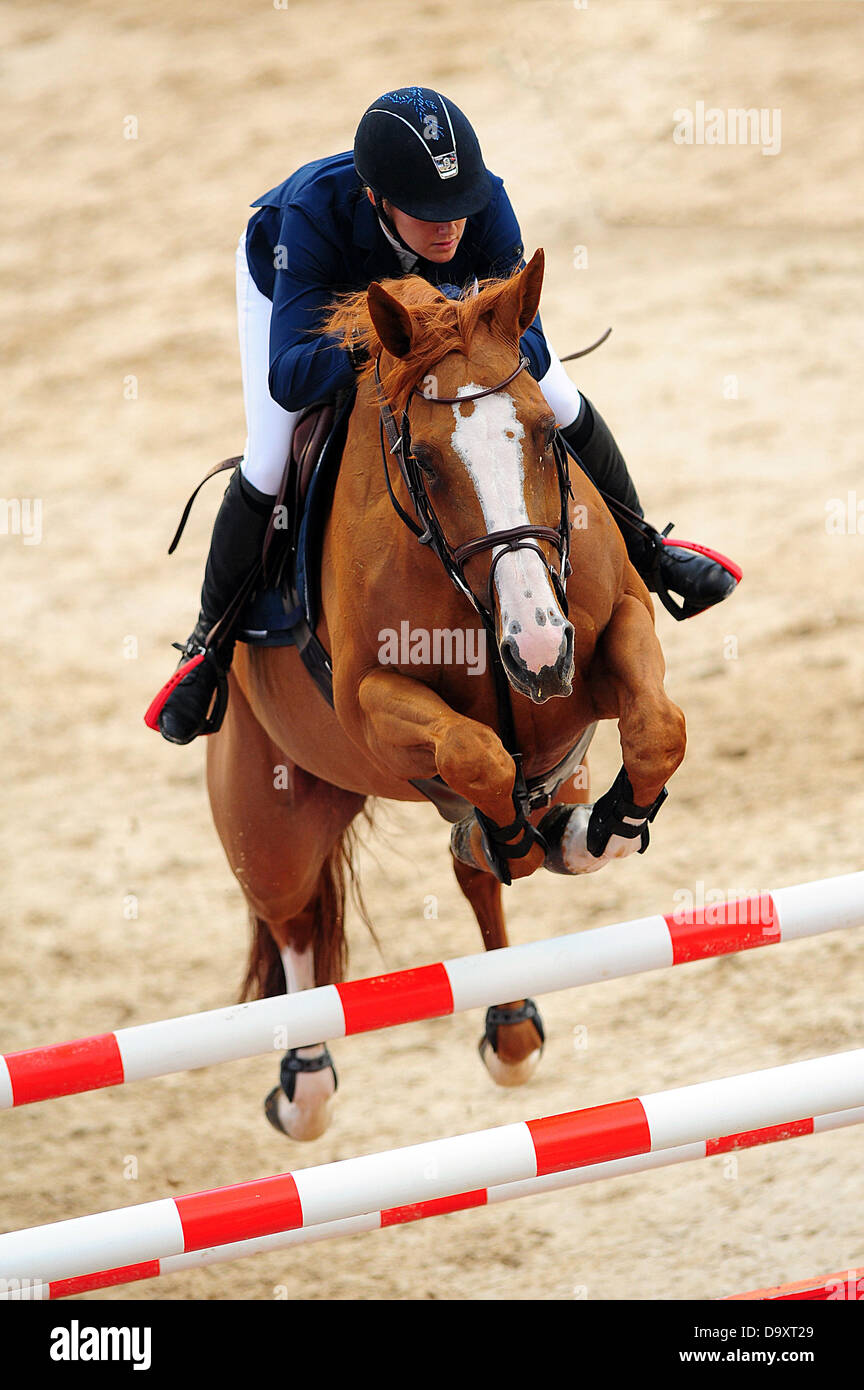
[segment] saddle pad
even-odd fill
[[[271,588],[255,594],[243,611],[238,624],[237,639],[251,646],[266,647],[295,645],[293,629],[303,616],[303,609],[299,605],[288,612],[279,590]]]

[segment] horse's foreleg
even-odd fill
[[[654,629],[651,609],[644,600],[630,593],[623,598],[598,643],[598,663],[592,684],[597,708],[617,718],[624,765],[610,791],[593,806],[556,807],[546,815],[540,827],[551,847],[545,866],[556,872],[574,874],[596,871],[611,860],[626,857],[640,849],[649,812],[683,758],[686,744],[684,713],[670,700],[664,689],[665,662]],[[633,829],[632,836],[616,832],[616,827]]]
[[[513,794],[516,766],[496,733],[485,725],[457,713],[426,685],[396,672],[376,668],[361,679],[357,698],[363,719],[363,736],[373,754],[396,775],[409,780],[440,775],[449,787],[498,825],[509,825],[515,816]],[[523,858],[513,862],[514,877],[530,874],[543,863],[543,850],[536,846]]]
[[[601,639],[601,654],[615,691],[623,761],[633,792],[633,800],[640,805],[652,804],[683,759],[686,745],[685,719],[682,710],[669,699],[664,689],[665,661],[655,632],[651,610],[635,595],[627,595],[618,606]]]
[[[516,766],[496,733],[484,724],[457,713],[429,687],[401,674],[379,668],[367,674],[360,682],[358,698],[364,721],[363,734],[371,751],[397,775],[409,779],[426,779],[438,774],[456,792],[498,826],[510,826],[516,814],[513,798]],[[482,868],[485,864],[479,825],[474,817],[464,826],[467,842],[458,849],[459,858]],[[512,878],[528,876],[545,862],[542,846],[534,844],[526,855],[509,861]]]

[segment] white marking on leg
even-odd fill
[[[561,855],[568,872],[575,875],[596,872],[613,860],[626,858],[640,850],[641,837],[629,838],[614,834],[610,836],[606,848],[600,857],[595,857],[587,850],[587,830],[593,808],[592,804],[574,806],[561,839]],[[628,825],[643,826],[646,819],[636,820],[624,816],[623,821]]]
[[[488,532],[529,524],[524,495],[524,428],[517,415],[515,398],[502,391],[464,404],[452,404],[455,425],[451,438],[452,447],[465,466],[474,485]],[[535,674],[545,667],[554,666],[561,652],[565,619],[554,593],[546,566],[537,551],[526,548],[507,553],[495,567],[495,584],[500,608],[502,641],[511,638],[524,664]],[[483,389],[471,382],[458,388],[460,398]],[[493,556],[505,548],[496,547]]]
[[[290,1137],[297,1140],[310,1140],[321,1136],[329,1122],[330,1103],[335,1091],[335,1082],[333,1070],[329,1066],[319,1072],[296,1073],[294,1098],[291,1102],[283,1092],[277,1097],[277,1110],[281,1124]],[[301,953],[289,944],[280,953],[286,980],[288,994],[315,987],[314,949],[311,945]],[[296,1049],[297,1057],[312,1058],[321,1056],[325,1046],[323,1042],[315,1045]]]
[[[519,1062],[506,1062],[498,1055],[487,1041],[481,1049],[481,1058],[487,1070],[495,1083],[503,1087],[516,1087],[524,1084],[534,1075],[541,1057],[542,1048],[535,1049]]]

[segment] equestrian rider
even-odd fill
[[[416,273],[434,284],[464,286],[488,277],[510,275],[524,264],[520,228],[501,179],[486,169],[475,132],[456,104],[430,89],[410,86],[384,94],[367,109],[358,125],[353,150],[311,162],[251,204],[256,210],[237,248],[236,284],[243,385],[248,434],[243,458],[230,481],[215,522],[196,625],[185,645],[181,666],[203,652],[208,634],[258,560],[300,410],[350,387],[360,363],[348,348],[313,331],[337,293],[364,289],[373,281]],[[601,415],[576,388],[545,338],[538,314],[519,344],[571,450],[596,487],[642,517],[642,506],[620,450]],[[737,582],[723,566],[698,553],[668,545],[660,550],[635,528],[622,528],[631,562],[653,589],[658,562],[662,579],[695,613],[726,598]],[[203,731],[217,684],[216,653],[211,652],[172,690],[159,715],[159,731],[171,742],[188,743]],[[217,652],[221,670],[228,670],[234,646],[230,633]]]

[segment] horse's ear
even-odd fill
[[[411,316],[407,309],[376,282],[371,282],[367,294],[367,303],[372,322],[382,346],[392,355],[398,358],[404,357],[410,352],[412,337]]]
[[[489,312],[509,339],[518,341],[533,321],[537,313],[542,285],[545,261],[543,249],[538,249],[528,264],[507,282],[504,294],[494,302],[494,306]]]
[[[523,334],[534,320],[538,310],[545,268],[545,256],[542,248],[538,248],[531,260],[520,273],[521,299],[519,314],[519,337]]]

